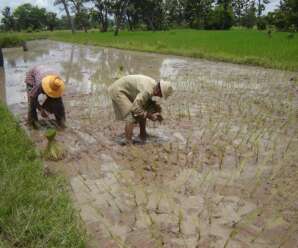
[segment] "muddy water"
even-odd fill
[[[297,243],[298,220],[297,187],[297,166],[294,162],[298,160],[296,152],[298,146],[297,113],[298,92],[297,85],[298,74],[262,68],[178,57],[116,50],[47,41],[28,42],[29,51],[25,53],[19,48],[4,50],[5,64],[5,87],[0,87],[2,96],[41,150],[45,145],[43,131],[33,131],[26,126],[26,98],[23,80],[27,70],[34,65],[46,64],[57,70],[65,80],[67,87],[64,99],[67,113],[67,129],[58,135],[58,140],[66,147],[67,153],[65,160],[56,163],[45,162],[48,173],[63,173],[69,179],[75,203],[90,235],[90,247],[289,247],[295,247]],[[149,139],[147,144],[128,147],[118,146],[118,141],[122,139],[123,123],[115,123],[107,88],[112,82],[124,75],[142,73],[158,79],[172,80],[177,92],[168,102],[162,102],[165,121],[161,124],[149,123]]]

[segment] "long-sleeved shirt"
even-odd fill
[[[26,75],[25,81],[27,89],[29,108],[29,119],[32,121],[38,121],[37,109],[44,109],[51,113],[55,114],[57,121],[61,121],[65,119],[65,115],[64,106],[61,98],[55,99],[47,96],[47,98],[41,106],[38,100],[39,95],[44,94],[46,95],[43,90],[41,84],[44,77],[48,75],[58,75],[58,73],[46,66],[42,65],[38,65],[29,70]]]
[[[142,75],[128,75],[118,80],[109,87],[110,95],[113,101],[119,107],[117,112],[121,115],[116,117],[117,119],[122,119],[126,117],[130,111],[137,116],[143,116],[146,112],[146,106],[148,102],[152,99],[155,86],[157,85],[157,82],[153,79],[149,77]],[[122,97],[124,95],[127,97]]]

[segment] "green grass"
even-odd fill
[[[24,247],[28,248],[33,247],[85,247],[85,233],[83,230],[77,214],[74,209],[68,193],[66,183],[63,178],[53,176],[49,177],[44,176],[41,162],[32,143],[6,108],[0,102],[0,135],[1,139],[0,146],[0,247]]]
[[[134,32],[122,31],[118,37],[114,37],[112,32],[102,33],[93,30],[87,33],[78,32],[73,36],[69,31],[65,31],[30,33],[23,33],[19,36],[24,39],[45,38],[66,42],[83,44],[87,44],[124,49],[170,54],[201,58],[244,64],[258,65],[266,67],[290,70],[298,70],[298,33],[291,39],[288,38],[288,33],[278,32],[274,32],[271,38],[268,37],[267,33],[254,30],[207,31],[195,30],[185,29],[187,30],[173,30],[165,32],[146,32],[142,31]],[[0,40],[4,38],[5,34],[0,34]]]
[[[41,33],[36,33],[32,34],[26,33],[1,33],[0,31],[0,47],[5,48],[20,46],[21,46],[22,42],[25,41],[33,40],[38,39],[43,39],[48,37],[49,36],[45,33],[47,32]]]

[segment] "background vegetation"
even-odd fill
[[[63,10],[65,15],[58,18],[56,14],[28,3],[19,6],[12,11],[9,7],[5,7],[2,12],[2,30],[7,31],[0,33],[0,47],[7,47],[22,45],[23,40],[42,38],[50,38],[55,40],[120,48],[152,52],[166,53],[240,63],[250,64],[282,69],[297,70],[298,59],[296,30],[298,26],[298,1],[292,0],[282,0],[278,8],[274,11],[264,15],[265,8],[270,0],[147,0],[141,1],[135,0],[56,0],[52,2]],[[112,37],[112,33],[117,37],[120,31],[124,33],[117,39]],[[72,33],[64,31],[58,32],[52,31],[71,29]],[[264,32],[257,32],[256,29],[267,30]],[[204,30],[217,30],[210,33]],[[23,32],[15,35],[14,31]],[[233,29],[228,32],[222,32],[229,29]],[[287,31],[288,33],[282,33],[278,31]]]
[[[173,30],[165,32],[161,31],[152,32],[138,31],[133,32],[123,31],[121,35],[116,38],[113,36],[113,32],[109,32],[101,33],[93,29],[89,33],[77,32],[73,35],[68,31],[41,32],[25,33],[0,34],[0,45],[4,45],[11,41],[13,45],[15,41],[47,38],[59,41],[119,48],[124,49],[180,55],[199,58],[203,58],[247,64],[258,65],[266,67],[293,70],[298,70],[298,36],[289,38],[289,34],[282,32],[275,32],[269,35],[265,32],[261,32],[254,30],[209,31],[201,30],[182,29],[178,30]]]
[[[2,12],[2,30],[7,31],[18,31],[25,30],[30,33],[33,30],[50,30],[71,28],[74,33],[76,28],[86,32],[91,28],[99,28],[101,32],[106,32],[112,27],[115,35],[118,35],[120,29],[128,28],[130,31],[137,30],[165,30],[177,27],[200,29],[229,29],[233,26],[243,26],[249,28],[257,27],[259,29],[263,29],[275,27],[280,30],[289,30],[293,32],[298,28],[298,1],[294,0],[281,0],[279,7],[274,11],[264,15],[264,11],[266,6],[271,0],[165,0],[163,1],[157,0],[55,0],[54,4],[59,6],[65,10],[65,15],[58,19],[57,14],[27,3],[19,6],[13,11],[8,7],[5,7]]]
[[[24,132],[5,107],[0,102],[0,138],[1,136],[0,148],[0,247],[62,247],[85,247],[84,234],[82,230],[77,216],[72,206],[67,190],[66,184],[63,179],[56,177],[46,177],[43,172],[42,164],[33,145]]]

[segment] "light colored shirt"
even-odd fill
[[[128,75],[118,80],[109,87],[110,95],[112,99],[116,104],[121,106],[120,110],[123,117],[126,116],[130,112],[137,116],[144,115],[146,111],[145,107],[147,102],[152,99],[155,86],[158,84],[154,79],[147,76],[141,75]],[[123,97],[119,97],[119,95],[125,95],[129,101],[123,100]]]

